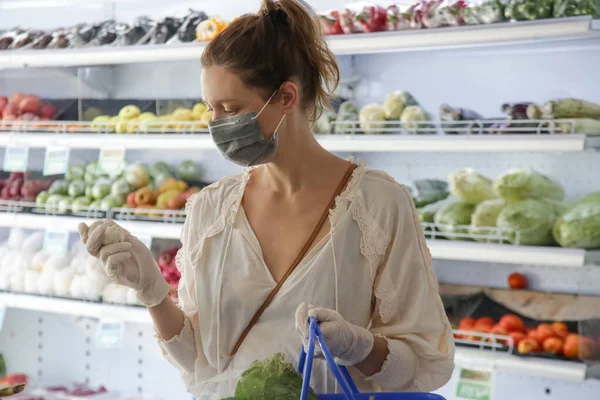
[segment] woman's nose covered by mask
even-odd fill
[[[241,166],[253,166],[267,163],[273,160],[278,146],[278,130],[285,118],[285,113],[278,124],[271,138],[266,139],[258,121],[258,117],[263,111],[277,92],[276,90],[271,96],[262,108],[258,113],[252,112],[245,114],[221,119],[213,121],[209,121],[209,131],[213,140],[217,146],[218,150],[224,158]]]

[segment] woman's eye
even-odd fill
[[[225,113],[229,115],[233,115],[237,114],[237,110],[224,110]]]

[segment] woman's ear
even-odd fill
[[[298,103],[299,101],[299,90],[297,86],[294,82],[290,81],[286,81],[280,88],[279,101],[283,102],[283,109],[285,114],[289,114]]]

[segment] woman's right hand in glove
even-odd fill
[[[89,227],[84,223],[79,224],[79,234],[89,253],[95,257],[99,258],[109,278],[115,283],[135,289],[138,297],[146,307],[153,307],[159,305],[167,296],[171,287],[164,279],[152,253],[144,244],[126,230],[111,220],[94,221]]]

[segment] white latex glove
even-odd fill
[[[171,287],[164,279],[152,253],[145,245],[127,231],[112,221],[105,220],[96,222],[89,227],[83,223],[78,226],[81,239],[90,254],[100,259],[106,273],[111,280],[117,284],[129,287],[135,290],[140,301],[147,307],[154,307],[161,303],[169,293]]]
[[[372,333],[366,329],[352,324],[348,322],[337,312],[331,309],[315,308],[302,303],[297,309],[296,314],[296,328],[300,332],[303,344],[306,350],[308,347],[309,317],[315,317],[320,324],[320,328],[325,342],[331,353],[337,360],[338,364],[346,366],[353,366],[365,360],[372,350],[374,343],[374,337]]]

